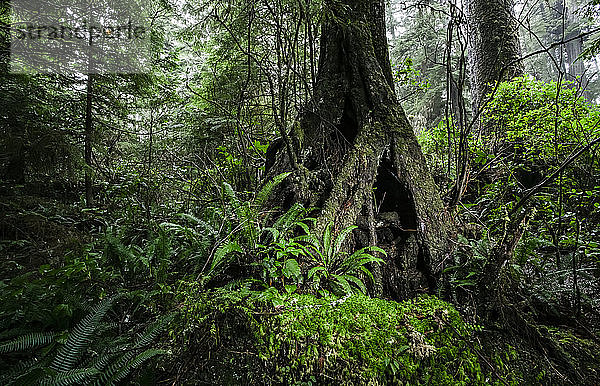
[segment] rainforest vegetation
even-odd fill
[[[368,385],[398,384],[485,385],[555,384],[598,385],[600,379],[600,0],[173,0],[119,1],[95,0],[28,2],[0,1],[0,385],[176,385],[323,384]]]

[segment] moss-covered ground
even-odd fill
[[[180,350],[192,350],[193,366],[188,363],[186,372],[189,383],[246,384],[352,384],[358,385],[399,384],[500,384],[510,382],[497,373],[481,370],[486,364],[474,335],[478,327],[465,323],[453,306],[432,296],[422,296],[404,303],[355,295],[339,299],[294,294],[286,296],[274,295],[278,299],[273,303],[272,292],[234,291],[217,291],[188,298],[183,304],[183,330],[175,332]]]

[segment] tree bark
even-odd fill
[[[478,116],[486,95],[492,91],[496,83],[508,80],[523,75],[524,68],[520,59],[520,47],[518,31],[518,22],[514,15],[514,0],[467,0],[467,14],[470,38],[469,53],[469,64],[473,110],[474,116]]]
[[[439,279],[448,254],[449,239],[452,232],[444,206],[413,131],[395,95],[386,37],[384,0],[346,0],[341,2],[327,2],[325,22],[322,27],[321,46],[316,86],[311,100],[292,130],[298,162],[291,186],[281,186],[280,203],[285,208],[296,202],[321,208],[314,230],[319,236],[330,221],[334,223],[334,233],[356,223],[361,228],[355,235],[356,244],[368,244],[370,239],[369,206],[374,201],[377,241],[389,253],[382,271],[384,297],[406,298],[420,291],[434,291],[439,288]],[[273,163],[271,174],[293,169],[283,148]]]

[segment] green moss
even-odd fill
[[[297,384],[332,383],[355,384],[485,384],[477,355],[472,351],[473,343],[468,343],[463,339],[470,339],[474,327],[464,323],[456,310],[450,305],[434,297],[425,296],[401,303],[355,295],[342,300],[320,299],[307,295],[294,295],[283,299],[283,305],[273,309],[263,293],[248,291],[230,293],[220,292],[203,295],[202,301],[196,303],[187,319],[188,327],[193,319],[200,323],[195,326],[204,332],[197,334],[182,347],[204,346],[201,351],[205,357],[204,368],[213,370],[199,377],[217,383],[244,383],[248,382]]]
[[[369,383],[379,383],[385,381],[452,383],[470,383],[477,380],[480,372],[476,357],[456,336],[452,328],[468,336],[470,332],[469,327],[462,322],[457,312],[447,304],[433,297],[423,297],[411,302],[398,303],[356,295],[339,304],[332,305],[330,301],[319,301],[310,296],[302,296],[289,299],[290,309],[271,319],[269,332],[262,341],[259,336],[261,356],[267,361],[284,357],[289,358],[288,380],[305,379],[308,374],[318,374],[327,379],[331,377],[358,384]]]

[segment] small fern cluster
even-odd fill
[[[223,183],[221,189],[222,199],[220,207],[209,207],[204,209],[200,216],[185,214],[177,214],[178,222],[163,222],[160,226],[163,231],[171,237],[171,245],[175,245],[171,254],[175,261],[176,269],[190,274],[189,280],[196,280],[205,285],[222,274],[237,257],[250,256],[254,255],[261,246],[263,236],[265,232],[266,213],[262,212],[262,208],[276,186],[282,182],[290,173],[283,173],[270,181],[250,200],[241,199],[239,193],[235,192],[230,184]]]
[[[353,225],[343,229],[335,238],[332,231],[333,223],[329,223],[320,237],[315,235],[308,224],[315,219],[308,217],[300,217],[308,212],[300,206],[294,206],[278,220],[272,228],[268,228],[272,236],[269,243],[263,246],[261,253],[264,257],[259,264],[263,269],[263,279],[270,287],[276,279],[280,280],[287,293],[294,292],[299,284],[308,284],[308,290],[316,292],[331,292],[340,295],[356,292],[367,293],[364,278],[374,280],[369,268],[373,264],[383,263],[382,259],[373,254],[377,253],[386,254],[381,248],[374,246],[364,247],[351,253],[345,250],[348,237],[357,227]],[[300,228],[303,234],[296,236],[292,236],[295,228]],[[286,285],[286,280],[294,283]]]
[[[304,225],[306,235],[296,238],[302,243],[306,256],[310,257],[313,266],[308,272],[308,278],[316,288],[320,288],[325,291],[329,290],[338,293],[354,293],[356,288],[365,295],[367,291],[362,276],[373,280],[373,276],[369,269],[369,265],[384,263],[383,259],[376,257],[373,253],[378,252],[386,256],[385,250],[375,246],[361,248],[351,253],[343,249],[348,237],[357,226],[350,226],[340,231],[335,238],[332,231],[333,223],[329,222],[320,238],[311,233],[308,227]]]

